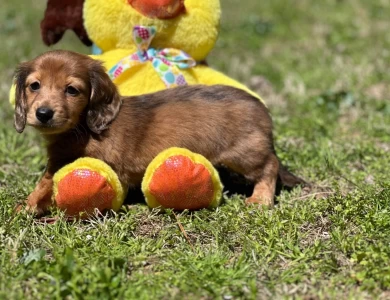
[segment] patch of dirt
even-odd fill
[[[369,176],[368,174],[364,180],[365,182],[366,183],[370,185],[374,185],[375,184],[375,180],[373,175],[372,174],[369,174]]]
[[[376,143],[377,147],[378,147],[383,150],[387,152],[390,152],[390,143]]]
[[[364,95],[370,98],[377,100],[381,100],[386,99],[389,97],[390,89],[388,84],[383,82],[379,82],[369,87],[364,91]]]
[[[311,223],[307,222],[301,225],[300,227],[300,231],[306,234],[305,238],[300,241],[300,244],[305,248],[314,244],[316,240],[320,240],[322,241],[327,240],[331,237],[329,233],[331,229],[331,221],[326,217],[319,216],[314,223]]]
[[[166,225],[163,220],[162,220],[158,218],[147,218],[143,219],[139,219],[137,223],[139,224],[137,226],[133,233],[136,236],[140,236],[152,238],[157,238],[159,234],[164,227],[166,227]]]

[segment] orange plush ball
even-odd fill
[[[92,158],[81,158],[66,166],[57,172],[53,179],[54,183],[53,188],[53,199],[59,209],[63,210],[67,216],[80,216],[84,218],[94,214],[95,210],[102,212],[111,209],[115,211],[119,210],[124,200],[124,193],[123,188],[115,172],[106,164],[102,161]]]
[[[221,183],[217,172],[209,161],[201,155],[182,148],[169,148],[158,155],[149,165],[146,171],[142,184],[142,189],[147,203],[151,208],[160,207],[181,210],[187,209],[194,210],[205,208],[213,208],[219,205],[222,197],[222,191],[223,187]]]

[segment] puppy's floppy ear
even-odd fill
[[[91,88],[91,93],[87,116],[87,125],[92,131],[98,134],[105,130],[118,114],[121,104],[120,96],[115,85],[110,79],[100,61],[93,61],[89,67],[89,73]]]
[[[15,92],[15,105],[14,120],[14,124],[16,131],[20,133],[24,130],[26,123],[27,106],[26,83],[27,76],[31,73],[31,65],[28,63],[23,63],[18,66],[15,72],[14,79],[14,84],[16,85]]]

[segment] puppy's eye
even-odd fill
[[[30,85],[30,89],[33,91],[38,91],[40,88],[40,83],[36,81],[36,82],[31,83]]]
[[[75,88],[72,86],[68,86],[65,91],[65,92],[71,96],[77,96],[79,93],[79,91]]]

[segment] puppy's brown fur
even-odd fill
[[[87,156],[98,158],[109,164],[117,173],[121,182],[130,188],[140,184],[146,168],[153,158],[161,151],[172,146],[183,147],[203,155],[215,165],[222,165],[245,176],[245,178],[255,183],[253,194],[246,202],[273,205],[275,186],[279,171],[297,183],[304,182],[281,168],[273,147],[272,122],[267,110],[263,104],[242,90],[226,86],[187,86],[136,97],[121,98],[100,63],[86,56],[66,51],[52,51],[44,54],[29,62],[20,65],[16,72],[17,85],[15,115],[15,127],[18,132],[22,132],[26,124],[34,127],[40,131],[48,143],[48,163],[46,172],[37,186],[27,199],[27,209],[32,210],[39,214],[44,213],[52,204],[52,176],[60,168],[80,157]]]

